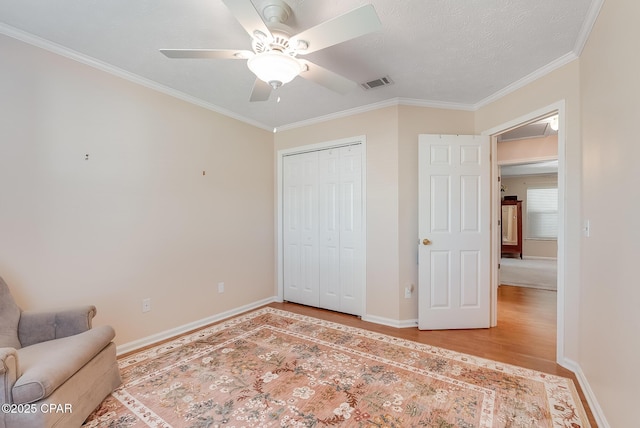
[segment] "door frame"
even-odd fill
[[[566,152],[565,125],[566,121],[565,100],[561,100],[552,104],[534,111],[482,132],[481,135],[489,135],[491,139],[491,149],[492,199],[492,224],[497,225],[497,220],[500,213],[500,184],[498,180],[499,170],[497,159],[497,136],[503,133],[523,125],[530,123],[557,113],[558,118],[558,207],[557,274],[557,281],[556,362],[564,361],[565,292],[566,230],[566,213],[565,200],[566,178]],[[498,264],[501,256],[500,241],[500,228],[494,226],[492,236],[491,279],[491,327],[497,326],[497,293],[499,284],[498,273]]]
[[[362,257],[361,269],[362,281],[362,287],[361,294],[362,298],[361,307],[361,317],[366,314],[366,223],[366,214],[367,210],[366,197],[366,135],[358,136],[335,140],[306,145],[297,146],[290,148],[278,150],[276,156],[276,188],[277,199],[276,204],[276,269],[277,291],[276,301],[280,302],[284,302],[284,262],[283,229],[283,205],[284,201],[283,196],[284,175],[283,173],[284,157],[287,156],[359,144],[363,147],[361,151],[362,199],[362,235],[361,239]]]

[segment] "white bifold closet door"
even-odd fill
[[[284,300],[354,314],[361,316],[364,279],[362,248],[362,193],[361,144],[286,156],[283,165],[283,186]]]

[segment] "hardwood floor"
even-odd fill
[[[272,307],[365,329],[397,337],[520,366],[573,379],[592,427],[598,427],[574,374],[570,371],[555,363],[556,353],[556,291],[509,286],[500,286],[498,293],[498,327],[489,329],[421,331],[416,328],[399,329],[363,321],[353,316],[291,303],[271,303]]]

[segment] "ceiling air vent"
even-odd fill
[[[393,82],[388,75],[384,77],[380,78],[365,83],[361,83],[360,85],[363,89],[367,90],[381,87],[393,84]]]

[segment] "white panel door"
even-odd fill
[[[339,311],[341,306],[341,283],[340,254],[341,247],[340,232],[341,224],[340,213],[341,197],[340,168],[340,148],[319,151],[319,194],[320,198],[319,205],[319,279],[320,307],[332,310]]]
[[[490,324],[490,176],[489,136],[419,135],[419,329],[432,329],[488,328]]]
[[[284,272],[284,300],[314,306],[319,306],[318,221],[318,152],[312,152],[284,158],[283,166],[284,188],[283,214]]]
[[[341,307],[339,311],[356,315],[362,315],[364,288],[364,261],[362,243],[363,226],[362,221],[363,216],[362,177],[362,145],[355,145],[341,148],[341,185],[340,226]]]
[[[362,308],[363,269],[362,244],[362,184],[361,145],[354,145],[319,151],[319,175],[320,213],[319,217],[320,289],[320,307],[361,316]]]
[[[283,161],[283,298],[288,301],[362,316],[364,292],[364,284],[362,174],[362,146],[358,144],[286,156]]]

